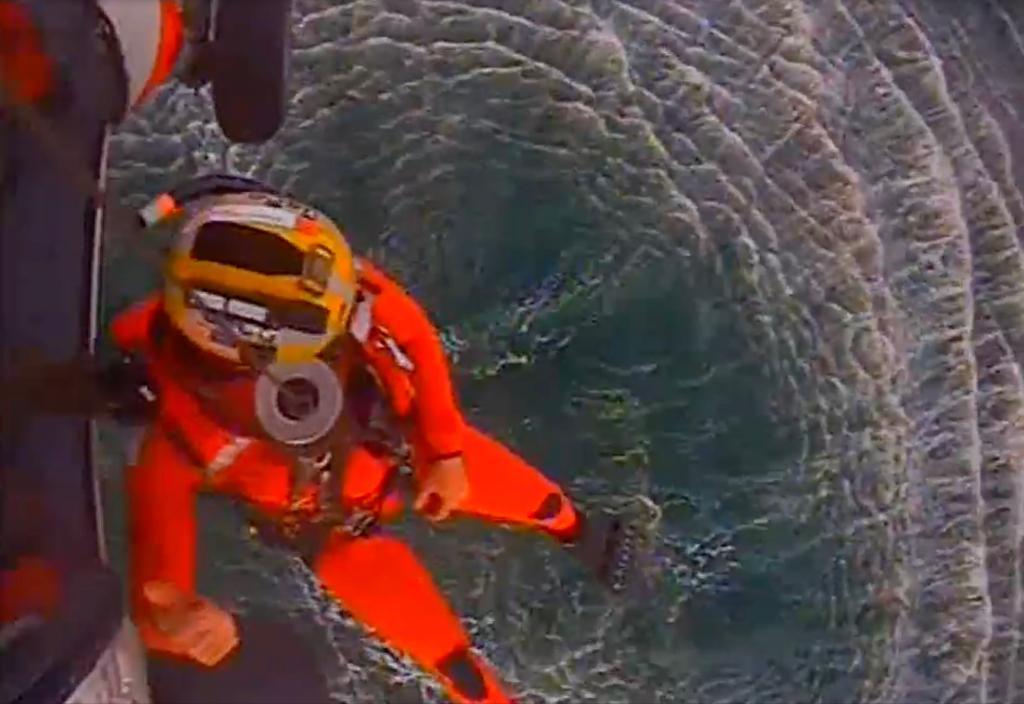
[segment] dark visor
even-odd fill
[[[325,334],[327,326],[328,311],[323,307],[308,303],[295,301],[276,305],[271,308],[274,320],[280,327],[292,329],[311,334]]]
[[[211,222],[203,225],[197,234],[191,253],[192,259],[226,265],[266,275],[302,275],[304,256],[302,251],[271,232],[229,222]]]

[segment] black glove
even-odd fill
[[[568,547],[595,575],[598,580],[613,594],[620,595],[627,591],[638,579],[638,560],[641,544],[641,533],[623,517],[602,511],[590,516],[579,513],[582,526],[578,539]]]
[[[134,356],[125,356],[100,371],[98,381],[105,404],[104,412],[120,422],[129,424],[148,421],[154,416],[157,406],[157,395],[144,362]]]

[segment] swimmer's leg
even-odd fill
[[[379,533],[353,538],[337,532],[329,537],[322,551],[313,562],[313,569],[329,593],[357,620],[383,642],[411,658],[438,680],[455,704],[504,704],[512,701],[502,690],[495,675],[486,663],[471,650],[469,639],[458,617],[438,590],[428,572],[406,545],[395,538]]]
[[[505,446],[474,428],[467,426],[463,443],[464,461],[469,483],[469,493],[456,510],[460,514],[492,522],[542,531],[563,542],[571,542],[577,537],[580,526],[581,515],[575,508],[569,498],[558,485]]]

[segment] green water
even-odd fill
[[[739,332],[738,304],[726,287],[658,252],[617,238],[613,229],[576,210],[567,189],[489,176],[488,210],[477,213],[468,195],[449,252],[429,254],[425,243],[407,244],[399,234],[373,255],[396,270],[432,311],[452,349],[461,401],[469,418],[567,486],[582,503],[610,505],[647,497],[663,510],[657,538],[664,569],[654,600],[611,607],[571,559],[540,539],[472,525],[436,531],[414,522],[402,526],[475,631],[476,643],[537,701],[597,693],[611,701],[675,701],[684,694],[702,701],[835,701],[852,696],[850,619],[845,571],[828,523],[815,513],[812,486],[802,479],[801,448],[777,403],[777,392],[757,353]],[[236,517],[218,501],[204,501],[204,584],[212,594],[250,611],[284,613],[319,635],[326,671],[334,674],[339,697],[394,696],[396,684],[382,673],[406,671],[377,652],[322,600],[306,597],[307,580],[291,562],[248,542]],[[107,314],[154,283],[155,270],[116,250],[108,260]],[[318,203],[346,224],[357,246],[370,238],[375,204],[340,196],[337,202]],[[566,657],[590,684],[582,688],[551,664]],[[115,554],[124,549],[116,510],[109,526]],[[117,460],[108,474],[109,502],[117,505]],[[411,698],[419,688],[407,683],[399,689]],[[483,176],[469,169],[464,188]]]
[[[218,133],[207,97],[169,89],[123,127],[111,159],[113,182],[135,204],[195,172],[224,167],[284,185],[338,219],[358,251],[381,263],[410,287],[442,327],[466,415],[565,484],[581,503],[657,507],[657,554],[664,571],[653,596],[639,603],[609,604],[568,556],[540,539],[467,524],[434,531],[414,521],[398,527],[431,568],[484,651],[525,702],[680,702],[1016,701],[1020,682],[1020,533],[1005,511],[1020,498],[1010,411],[1021,397],[1014,373],[1019,339],[1020,221],[1019,95],[1021,15],[1015,2],[748,2],[636,0],[546,3],[296,0],[295,99],[281,133],[266,147],[228,146]],[[235,516],[215,502],[204,502],[204,589],[247,610],[284,613],[319,639],[323,667],[341,701],[420,701],[434,698],[409,667],[378,649],[318,595],[295,564],[246,541]],[[107,309],[117,308],[157,283],[154,269],[108,246]],[[111,438],[109,501],[117,505],[118,440]],[[942,394],[958,403],[938,414],[932,407]]]

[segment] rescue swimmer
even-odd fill
[[[556,483],[466,420],[460,410],[442,343],[425,310],[397,283],[369,260],[355,256],[340,229],[321,212],[250,179],[213,175],[161,196],[139,213],[145,225],[176,219],[179,229],[167,260],[163,289],[116,316],[110,331],[125,360],[111,387],[130,379],[136,405],[150,412],[136,462],[127,471],[131,612],[147,648],[214,666],[233,650],[238,637],[231,614],[196,592],[196,495],[208,491],[238,499],[252,511],[255,534],[295,549],[338,603],[380,640],[411,658],[440,682],[453,702],[510,702],[493,670],[475,652],[459,620],[411,549],[384,528],[408,506],[433,521],[469,517],[542,533],[573,549],[613,591],[622,589],[633,543],[621,524],[585,517]],[[404,499],[404,485],[411,487],[411,502]]]

